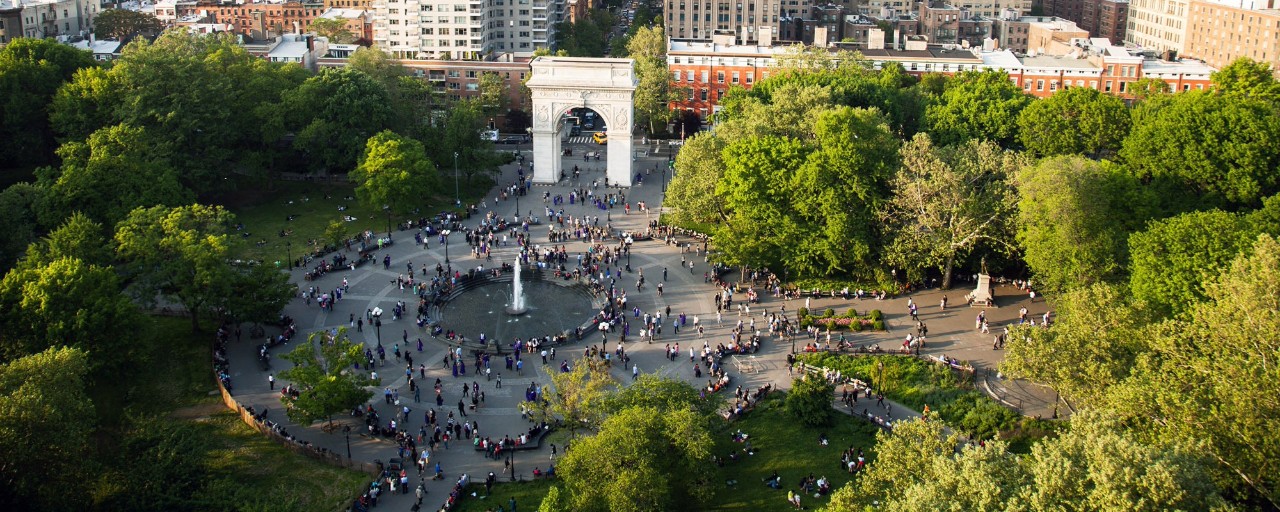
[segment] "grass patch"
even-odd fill
[[[244,260],[254,260],[271,264],[291,258],[297,259],[326,245],[324,233],[331,222],[341,221],[349,235],[368,230],[385,234],[389,218],[381,208],[364,205],[355,199],[354,184],[348,183],[278,181],[263,183],[254,181],[241,184],[238,190],[211,198],[212,202],[222,205],[234,213],[245,229],[239,233],[240,242],[233,251],[234,257]],[[391,217],[391,223],[397,223],[403,219],[430,216],[444,210],[455,210],[451,187],[425,200],[417,207],[421,213],[410,217]],[[461,196],[464,204],[476,203],[494,184],[493,179],[477,175],[470,184],[461,183]],[[343,221],[346,216],[354,217],[356,221]]]
[[[344,510],[371,479],[368,475],[355,471],[339,468],[296,454],[241,422],[232,411],[223,411],[199,422],[208,442],[209,449],[206,455],[206,466],[212,478],[205,489],[211,497],[224,496],[228,505],[242,507],[246,504],[259,503],[271,510],[283,511]]]
[[[786,501],[786,490],[796,488],[801,478],[811,473],[816,477],[826,476],[831,482],[833,491],[851,481],[852,476],[840,467],[840,453],[851,446],[861,448],[870,462],[874,458],[873,449],[876,427],[839,413],[834,425],[825,429],[802,426],[783,410],[784,392],[774,392],[761,401],[756,408],[737,421],[722,424],[719,428],[713,454],[725,455],[736,450],[740,455],[744,445],[732,441],[732,433],[741,430],[749,435],[755,456],[741,455],[738,461],[728,461],[713,477],[715,492],[709,510],[793,511]],[[492,495],[484,499],[468,497],[460,502],[456,510],[463,512],[476,512],[508,508],[508,498],[515,496],[520,510],[535,510],[555,481],[500,483],[495,486]],[[762,481],[776,470],[782,478],[783,490],[775,490],[765,486]],[[815,500],[810,494],[801,501],[808,510],[818,508],[828,503],[828,496]],[[818,443],[819,435],[826,433],[830,443],[825,448]],[[483,496],[483,485],[473,485],[469,489]],[[729,480],[738,481],[734,487],[726,485]],[[477,480],[483,482],[483,475],[477,475]]]
[[[133,506],[130,496],[163,499],[157,509],[270,511],[343,510],[370,479],[362,473],[340,468],[297,454],[241,422],[236,414],[223,406],[211,373],[212,324],[206,324],[204,332],[192,332],[188,318],[149,317],[135,344],[136,367],[113,378],[100,379],[88,388],[99,419],[94,441],[95,472],[85,475],[90,499],[106,508],[129,509]]]
[[[482,512],[495,510],[500,506],[505,511],[510,511],[509,500],[513,497],[516,501],[518,510],[536,511],[551,487],[557,481],[544,479],[530,481],[510,482],[503,482],[499,477],[499,483],[495,484],[492,494],[485,496],[483,483],[484,475],[476,475],[476,479],[481,483],[468,485],[465,498],[460,499],[452,510],[458,512]],[[476,493],[475,497],[471,496],[472,492]]]
[[[715,483],[719,489],[712,503],[715,510],[794,510],[786,501],[786,490],[796,490],[801,479],[811,473],[816,477],[827,477],[835,490],[851,481],[853,477],[840,466],[841,451],[852,447],[861,448],[871,462],[876,428],[868,423],[837,413],[835,425],[826,428],[808,427],[799,423],[783,410],[785,393],[775,392],[763,399],[756,408],[737,421],[727,424],[723,435],[719,437],[716,454],[723,455],[735,450],[741,455],[737,462],[728,461],[721,471],[720,481]],[[739,430],[747,434],[756,453],[753,457],[741,453],[743,445],[732,441],[731,434]],[[801,503],[808,509],[816,509],[829,503],[828,495],[817,499],[806,494]],[[776,470],[781,477],[784,488],[777,490],[767,487],[762,482]],[[830,442],[826,447],[819,445],[819,436],[825,433]],[[737,484],[731,487],[726,484],[735,479]]]
[[[989,439],[1018,425],[1021,417],[1018,413],[1002,406],[975,388],[971,380],[961,381],[953,370],[942,365],[907,356],[883,355],[866,355],[856,356],[826,353],[800,354],[799,360],[810,365],[838,370],[843,375],[871,383],[889,398],[916,411],[923,411],[926,404],[950,426],[977,438]],[[884,364],[882,384],[879,364]]]

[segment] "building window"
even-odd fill
[[[719,71],[721,72],[717,72],[717,83],[723,84],[725,81],[725,76],[723,71]]]
[[[740,80],[740,76],[739,72],[735,71],[733,73],[732,71],[731,83],[736,84],[738,84]]]
[[[1112,86],[1113,82],[1111,81],[1106,81],[1105,84],[1104,91],[1108,93],[1112,91]]]

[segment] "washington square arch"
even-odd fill
[[[633,59],[552,57],[542,56],[531,61],[532,75],[527,84],[532,96],[533,122],[534,183],[543,184],[555,183],[564,169],[562,162],[562,133],[566,114],[577,108],[589,108],[599,115],[607,128],[607,183],[612,186],[631,186],[633,178],[633,98],[637,83]]]

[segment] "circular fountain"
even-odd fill
[[[439,325],[446,330],[452,330],[473,340],[483,333],[488,339],[507,343],[517,338],[526,339],[572,332],[590,319],[597,311],[594,299],[586,288],[579,285],[565,286],[535,278],[526,280],[529,271],[517,270],[521,276],[509,283],[497,280],[471,285],[442,304],[437,311]]]

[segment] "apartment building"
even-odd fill
[[[297,33],[306,30],[314,19],[326,11],[320,2],[282,1],[266,1],[258,0],[236,4],[230,3],[200,2],[192,6],[179,3],[176,12],[180,17],[195,14],[204,14],[206,22],[216,24],[230,26],[232,32],[245,35],[254,40],[268,40],[287,34]]]
[[[668,38],[709,41],[716,35],[734,35],[742,45],[763,41],[769,43],[776,38],[781,22],[791,19],[807,19],[811,2],[795,0],[665,0],[664,11],[666,34]]]
[[[1215,0],[1193,0],[1184,55],[1204,60],[1210,65],[1218,68],[1225,67],[1238,58],[1245,57],[1261,62],[1269,63],[1276,76],[1280,78],[1280,12],[1277,0],[1224,2]]]
[[[446,3],[435,0],[373,0],[374,21],[373,32],[375,45],[399,59],[479,60],[491,55],[510,52],[523,57],[531,56],[538,48],[549,48],[555,38],[555,24],[563,19],[565,0],[451,0]]]
[[[1210,75],[1216,69],[1203,62],[1188,59],[1176,60],[1153,59],[1135,50],[1117,46],[1102,38],[1075,40],[1068,54],[1025,56],[1006,49],[990,51],[926,44],[923,40],[912,38],[902,48],[864,48],[861,53],[878,69],[887,63],[898,63],[909,73],[918,76],[927,73],[953,74],[973,70],[998,69],[1008,73],[1011,81],[1030,95],[1044,97],[1068,87],[1087,87],[1129,99],[1129,85],[1145,77],[1165,80],[1174,91],[1201,90],[1210,87]],[[719,44],[712,42],[671,40],[667,49],[672,87],[686,91],[686,97],[671,104],[673,109],[690,110],[704,116],[716,112],[718,102],[731,86],[749,87],[768,77],[777,56],[789,50],[782,46]]]
[[[1167,51],[1179,52],[1183,50],[1189,25],[1188,18],[1190,11],[1190,0],[1130,0],[1124,41],[1133,45],[1162,52]]]
[[[87,36],[91,32],[93,21],[102,8],[96,0],[0,0],[0,44],[4,44],[14,38],[20,37],[41,39],[45,38]]]

